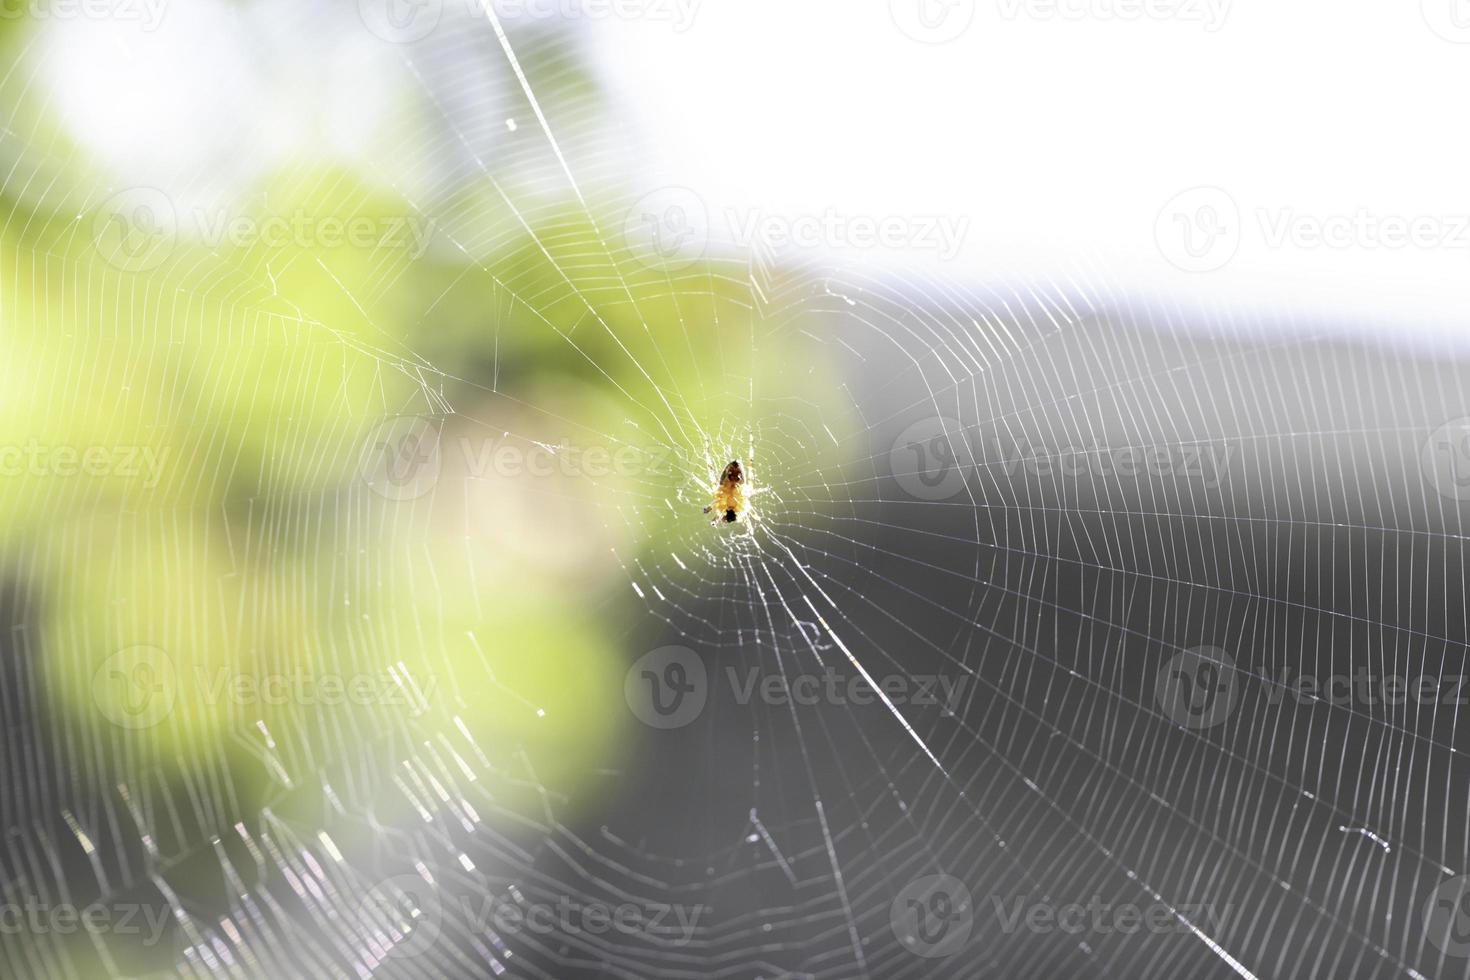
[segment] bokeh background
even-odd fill
[[[1462,976],[1470,933],[1465,753],[1457,700],[1296,697],[1293,684],[1369,673],[1453,685],[1465,673],[1464,526],[1470,455],[1463,321],[1470,220],[1458,170],[1467,137],[1450,112],[1470,36],[1449,5],[1370,10],[1320,4],[945,2],[783,5],[752,1],[37,2],[0,4],[0,711],[6,735],[0,761],[0,974],[19,977]],[[894,684],[898,703],[741,694],[741,684],[826,675]],[[1158,911],[1158,928],[1057,930],[1024,917],[1090,903]],[[737,528],[711,527],[700,511],[729,459],[746,463],[750,507]],[[929,679],[958,693],[935,704],[912,696]]]

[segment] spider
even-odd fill
[[[744,476],[739,460],[730,462],[723,472],[718,487],[714,490],[712,503],[704,508],[703,512],[707,514],[714,510],[716,516],[711,520],[712,525],[722,520],[727,523],[734,523],[739,519],[745,508]]]

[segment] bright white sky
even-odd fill
[[[1146,0],[1161,16],[1124,19],[1142,0],[638,0],[656,12],[642,18],[604,17],[593,24],[606,69],[663,157],[648,166],[648,184],[680,183],[696,189],[715,217],[730,209],[760,208],[765,214],[968,215],[969,229],[951,271],[970,279],[1041,272],[1081,255],[1108,261],[1124,286],[1147,292],[1173,291],[1397,321],[1397,327],[1470,334],[1470,128],[1464,120],[1470,57],[1470,43],[1470,2],[1463,0],[1181,0]],[[1222,187],[1241,214],[1228,236],[1201,260],[1214,271],[1185,273],[1164,258],[1154,232],[1161,210],[1179,192],[1202,185]],[[1176,257],[1187,222],[1209,222],[1198,206],[1220,204],[1214,196],[1187,198],[1161,222]],[[908,38],[895,21],[917,24],[920,4],[942,31],[970,24],[949,43],[927,44]],[[1360,223],[1360,211],[1375,221],[1420,219],[1420,244],[1394,244],[1394,227]],[[1336,247],[1290,240],[1324,226],[1347,237]],[[679,32],[670,20],[692,14],[688,28]]]
[[[931,248],[855,252],[888,264],[919,261],[973,282],[1006,280],[1104,261],[1116,285],[1142,294],[1173,293],[1389,323],[1395,328],[1470,338],[1470,129],[1464,117],[1470,87],[1470,0],[495,0],[498,7],[552,16],[570,9],[569,29],[585,29],[617,94],[618,113],[633,113],[646,139],[646,189],[685,185],[702,197],[716,235],[752,218],[899,219]],[[238,132],[269,133],[285,148],[303,140],[360,143],[376,108],[386,107],[402,52],[359,29],[324,40],[292,36],[293,23],[265,4],[253,22],[280,47],[310,48],[313,74],[272,90],[230,32],[222,4],[174,5],[157,34],[109,22],[58,22],[45,63],[58,106],[82,139],[116,165],[120,182],[168,186],[167,171],[187,174],[197,195],[200,173],[228,174],[260,163],[240,158]],[[471,0],[429,0],[466,16],[483,16]],[[923,44],[925,20],[950,41]],[[819,234],[837,246],[852,239],[842,230]],[[936,256],[952,240],[958,252],[941,263]]]

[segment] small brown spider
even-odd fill
[[[707,514],[713,511],[717,515],[711,520],[712,525],[722,520],[727,523],[733,523],[739,520],[745,508],[744,476],[739,461],[731,461],[723,472],[717,487],[713,492],[713,502],[702,510]]]

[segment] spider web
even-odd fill
[[[268,6],[235,12],[274,66],[220,83],[300,90],[308,142],[352,101],[329,82],[360,59],[390,78],[368,151],[370,185],[284,154],[268,181],[226,159],[268,132],[266,116],[194,119],[202,135],[168,183],[175,223],[221,199],[255,215],[308,201],[341,217],[398,215],[432,223],[428,250],[229,247],[172,234],[165,251],[117,249],[105,219],[137,186],[96,178],[95,154],[59,123],[90,118],[55,85],[63,47],[117,25],[47,22],[13,40],[3,150],[7,442],[152,449],[157,480],[27,473],[5,486],[5,843],[0,862],[6,907],[101,907],[103,927],[5,929],[6,975],[431,977],[1436,976],[1464,971],[1432,900],[1462,896],[1470,846],[1458,698],[1379,701],[1300,695],[1302,678],[1433,678],[1440,693],[1465,671],[1466,613],[1456,421],[1469,413],[1463,366],[1439,354],[1281,317],[1143,301],[1117,292],[1102,260],[1081,259],[1049,281],[959,284],[921,269],[900,275],[723,240],[676,177],[627,181],[642,157],[580,50],[557,24],[448,5],[432,33],[398,44],[373,36],[353,9]],[[372,696],[345,705],[201,693],[197,678],[369,678]],[[729,459],[745,465],[751,502],[739,525],[711,527],[700,512]],[[123,34],[124,68],[157,55],[159,41]],[[218,25],[172,9],[158,37]],[[1076,906],[1102,910],[1076,930],[1053,917]],[[167,687],[166,711],[138,698],[137,683]],[[801,678],[840,686],[797,704]],[[1146,929],[1117,917],[1131,907],[1154,916]]]

